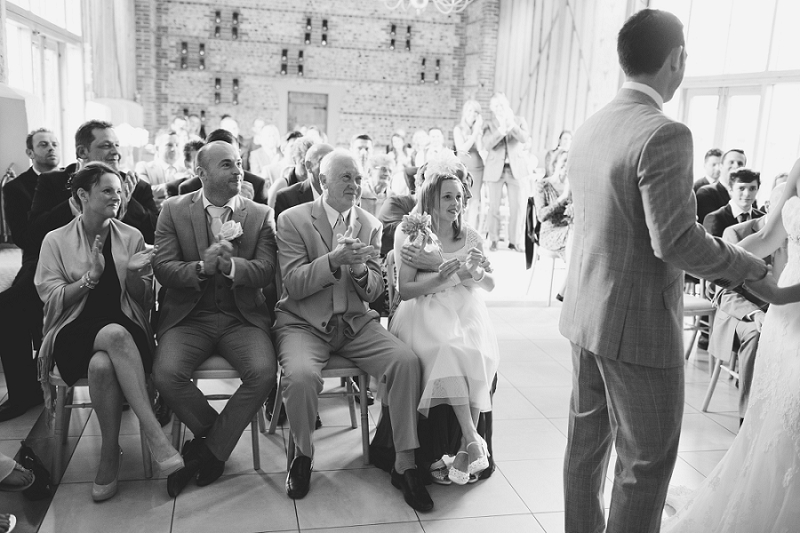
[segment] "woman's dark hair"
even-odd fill
[[[621,67],[626,75],[631,76],[656,73],[662,66],[672,50],[679,46],[684,46],[683,23],[674,15],[666,11],[651,9],[643,9],[629,18],[621,29],[618,35],[617,50]]]
[[[69,183],[72,196],[79,206],[81,205],[77,192],[80,188],[89,192],[93,186],[97,184],[102,176],[106,174],[114,174],[121,180],[120,173],[105,163],[101,162],[92,162],[87,164],[70,178]]]

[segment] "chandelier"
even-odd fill
[[[400,8],[407,10],[414,7],[419,15],[431,2],[442,13],[446,15],[463,11],[473,0],[381,0],[384,5],[389,9],[394,10]]]

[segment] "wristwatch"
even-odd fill
[[[196,263],[196,270],[197,274],[200,279],[207,279],[208,277],[204,270],[204,263],[202,260]]]

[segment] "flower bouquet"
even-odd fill
[[[417,213],[412,213],[404,216],[401,227],[402,232],[406,234],[406,243],[413,244],[427,251],[437,250],[443,261],[440,243],[438,238],[433,232],[431,228],[431,217],[426,213],[421,214]]]

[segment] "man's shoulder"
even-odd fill
[[[698,198],[705,197],[712,197],[717,195],[718,191],[716,185],[718,184],[709,184],[701,187],[697,190],[696,195]]]
[[[381,223],[376,217],[360,207],[354,206],[355,212],[362,225],[369,225],[372,227],[382,227]]]
[[[4,192],[12,191],[15,192],[23,192],[27,189],[35,186],[38,180],[38,176],[31,166],[30,168],[20,174],[14,179],[6,183],[3,187]]]
[[[286,209],[281,213],[281,217],[294,218],[310,218],[310,217],[314,204],[313,200],[312,202],[306,202],[295,205]]]

